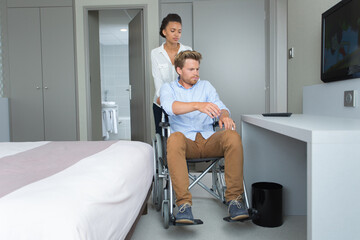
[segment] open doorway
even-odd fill
[[[145,77],[143,9],[105,9],[103,10],[88,10],[88,17],[89,75],[89,87],[88,91],[90,106],[91,140],[120,140],[118,139],[145,141],[145,101]]]
[[[102,137],[106,140],[119,140],[117,139],[127,140],[131,140],[130,109],[130,94],[129,71],[129,22],[138,14],[140,10],[124,9],[119,9],[115,10],[99,10],[99,30],[100,52],[100,66],[101,88],[102,114]]]

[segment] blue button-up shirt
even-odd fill
[[[175,101],[184,102],[210,102],[216,104],[221,110],[224,109],[230,112],[220,99],[214,87],[208,81],[199,79],[198,82],[189,89],[184,88],[177,80],[169,83],[165,83],[161,88],[160,93],[160,101],[163,108],[169,116],[169,120],[171,129],[171,132],[181,132],[188,138],[194,141],[197,133],[200,132],[205,139],[209,138],[214,133],[213,126],[213,119],[206,114],[196,110],[185,114],[175,115],[172,110],[172,106]]]

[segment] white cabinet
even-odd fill
[[[8,8],[8,33],[10,80],[11,141],[68,140],[77,140],[76,95],[74,59],[73,7],[36,7],[34,8]]]

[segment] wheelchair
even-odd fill
[[[163,219],[163,224],[165,229],[169,228],[170,225],[180,226],[181,225],[188,225],[190,224],[177,223],[173,212],[175,199],[175,194],[173,189],[169,172],[167,165],[166,151],[167,147],[167,137],[170,136],[170,124],[166,120],[165,113],[163,113],[162,120],[160,124],[162,131],[161,135],[157,133],[154,137],[152,143],[154,150],[154,177],[152,193],[152,201],[157,211],[161,210],[161,214]],[[225,196],[226,186],[225,182],[224,165],[223,157],[216,157],[214,158],[186,159],[189,168],[189,163],[195,163],[204,162],[208,163],[206,169],[199,174],[195,174],[188,172],[190,182],[189,189],[193,188],[196,184],[202,188],[215,198],[226,204]],[[244,192],[243,196],[245,201],[246,206],[249,212],[249,218],[238,220],[242,222],[251,219],[252,211],[249,207],[248,198],[245,183],[244,181]],[[210,187],[205,185],[201,180],[210,170],[212,177],[212,186]],[[200,224],[204,223],[199,219],[194,219],[194,225]],[[231,218],[225,216],[224,221],[232,222]],[[218,122],[214,120],[213,129],[217,128]]]

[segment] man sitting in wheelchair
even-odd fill
[[[243,182],[243,150],[240,136],[235,130],[235,122],[230,118],[228,109],[220,99],[214,87],[207,80],[200,80],[199,75],[199,70],[201,54],[195,51],[183,51],[176,56],[174,62],[175,68],[179,76],[178,81],[174,81],[163,85],[160,92],[160,100],[163,108],[169,116],[169,120],[172,134],[169,137],[167,143],[167,160],[173,187],[176,195],[176,203],[179,209],[176,218],[176,223],[194,223],[191,207],[192,205],[192,195],[188,189],[189,183],[188,172],[186,158],[200,158],[224,156],[225,162],[225,173],[226,189],[225,196],[229,211],[230,219],[235,221],[249,217],[242,195],[244,191]],[[213,118],[219,118],[219,126],[226,130],[215,132],[213,128]]]

